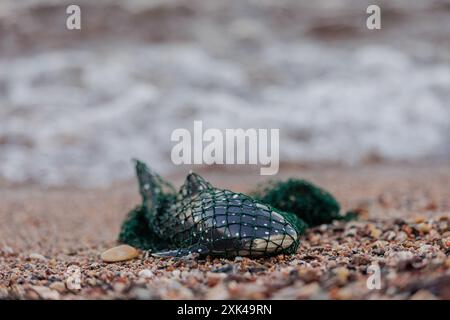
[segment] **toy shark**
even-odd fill
[[[308,224],[300,218],[305,217],[315,225],[342,218],[339,214],[339,206],[332,196],[320,189],[302,180],[288,180],[289,190],[296,192],[302,186],[302,192],[297,195],[302,201],[296,203],[289,192],[285,193],[286,199],[272,196],[275,189],[285,185],[271,185],[270,189],[261,191],[253,197],[223,189],[216,188],[196,173],[189,173],[184,183],[177,193],[172,186],[151,170],[142,162],[136,160],[136,169],[142,201],[142,205],[131,211],[122,226],[118,240],[142,249],[150,250],[154,256],[165,257],[180,257],[195,253],[206,255],[226,257],[243,256],[256,257],[295,253],[300,243],[300,238]],[[321,208],[322,212],[305,212],[305,200],[308,207]],[[295,212],[287,212],[280,209],[285,207]]]

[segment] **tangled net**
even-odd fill
[[[286,181],[272,181],[259,187],[252,195],[257,200],[273,206],[283,211],[294,213],[299,217],[310,227],[331,223],[335,220],[350,220],[354,218],[354,213],[348,213],[344,216],[340,215],[340,205],[331,194],[307,181],[296,179],[289,179]]]
[[[118,241],[146,250],[150,250],[157,256],[182,256],[194,253],[226,257],[242,256],[257,257],[281,254],[290,254],[295,253],[300,243],[299,239],[308,225],[328,223],[335,219],[342,219],[339,215],[339,205],[331,195],[303,180],[289,180],[285,182],[278,182],[262,187],[254,194],[254,198],[244,194],[216,188],[200,176],[191,172],[177,193],[174,187],[148,168],[144,163],[136,161],[136,172],[138,177],[140,192],[143,200],[142,205],[131,211],[122,226]]]

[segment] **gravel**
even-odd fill
[[[117,263],[106,263],[99,257],[105,250],[117,245],[116,240],[120,224],[127,211],[140,201],[134,184],[125,182],[119,185],[103,189],[43,189],[36,186],[1,186],[2,200],[0,207],[0,299],[338,299],[450,299],[450,168],[446,166],[373,166],[353,169],[308,169],[284,171],[286,175],[300,175],[308,178],[334,193],[345,209],[356,208],[360,219],[347,223],[339,222],[307,230],[297,254],[253,260],[243,257],[233,259],[203,258],[194,255],[178,259],[160,259],[141,251],[136,259]],[[233,186],[226,181],[233,181],[232,173],[225,177],[215,176],[222,185],[242,191],[247,190],[245,184]],[[377,269],[380,273],[379,289],[375,288]]]

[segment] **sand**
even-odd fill
[[[130,261],[106,264],[101,260],[100,253],[115,245],[120,225],[128,210],[140,202],[134,181],[119,183],[110,187],[90,189],[58,188],[47,189],[34,185],[16,185],[0,182],[0,298],[7,299],[217,299],[239,298],[260,299],[450,299],[450,165],[385,165],[375,164],[354,168],[282,168],[281,176],[305,177],[332,192],[341,203],[344,210],[357,209],[360,214],[358,221],[321,226],[308,230],[296,255],[253,260],[239,257],[233,260],[192,257],[181,259],[159,259],[142,252],[138,258]],[[225,175],[207,171],[204,175],[217,185],[239,191],[251,190],[262,179],[228,171]],[[74,276],[79,278],[80,290],[74,284]],[[174,177],[173,181],[179,183],[182,177]]]

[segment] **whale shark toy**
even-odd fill
[[[300,243],[300,237],[308,226],[331,222],[335,219],[344,219],[348,217],[339,215],[340,206],[330,194],[303,180],[289,180],[284,183],[273,183],[255,193],[254,197],[214,187],[199,175],[194,173],[189,173],[179,191],[151,170],[142,162],[136,160],[136,168],[142,204],[129,213],[121,228],[119,241],[143,249],[151,251],[154,256],[165,257],[180,257],[195,253],[206,255],[226,257],[243,256],[256,257],[295,253]],[[279,188],[285,189],[281,198],[276,193]]]

